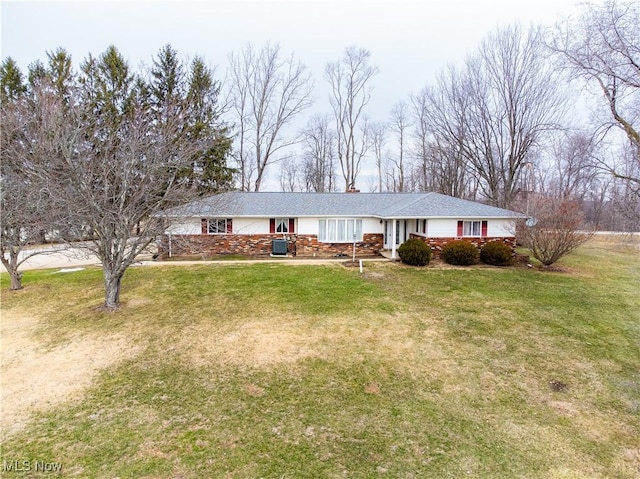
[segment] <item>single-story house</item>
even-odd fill
[[[278,253],[308,257],[351,256],[355,242],[356,254],[360,256],[378,255],[382,250],[388,250],[395,259],[398,246],[410,237],[419,237],[429,244],[436,255],[446,242],[456,239],[468,239],[479,247],[488,241],[499,240],[515,247],[514,220],[523,216],[512,211],[435,193],[361,193],[357,192],[333,193],[240,192],[228,192],[198,199],[184,206],[166,211],[169,225],[160,243],[160,257],[183,256],[214,257],[218,255],[268,255]]]

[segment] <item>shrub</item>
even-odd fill
[[[571,252],[592,237],[593,232],[584,225],[584,215],[579,203],[575,200],[559,199],[544,197],[537,197],[532,201],[531,210],[534,221],[521,219],[517,227],[518,237],[519,242],[528,248],[534,257],[542,263],[545,267],[553,264],[561,258]]]
[[[431,258],[431,249],[425,242],[417,238],[410,238],[401,245],[398,249],[398,254],[402,262],[414,266],[424,266],[428,264]]]
[[[492,241],[485,244],[480,251],[480,260],[487,264],[497,266],[506,266],[512,264],[513,254],[512,248],[500,241]]]
[[[445,262],[454,265],[470,265],[476,263],[478,260],[479,253],[478,248],[468,241],[460,240],[456,240],[448,243],[442,248],[442,256]]]

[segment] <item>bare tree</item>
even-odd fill
[[[548,194],[561,198],[567,198],[571,197],[585,200],[592,189],[599,171],[594,166],[594,157],[595,143],[593,137],[583,132],[569,132],[563,131],[553,138],[550,149],[551,159],[548,170],[551,175],[543,184],[547,189]]]
[[[468,97],[464,118],[462,147],[470,169],[481,180],[480,187],[485,197],[498,207],[508,207],[519,192],[520,177],[526,164],[532,161],[535,153],[546,133],[557,128],[557,123],[564,113],[565,102],[558,89],[558,83],[544,56],[541,29],[531,27],[527,32],[517,25],[494,32],[483,42],[477,55],[466,62],[463,86]]]
[[[386,141],[387,124],[383,122],[374,122],[370,124],[370,134],[371,146],[374,155],[377,171],[378,180],[377,191],[380,192],[385,191],[383,188],[383,179],[386,174],[387,166],[385,160],[384,149]]]
[[[329,192],[335,190],[335,172],[334,161],[335,163],[336,138],[335,134],[331,128],[329,122],[329,117],[316,115],[311,118],[302,133],[304,163],[303,168],[304,182],[306,191],[320,192]]]
[[[300,180],[299,164],[295,157],[289,157],[282,160],[280,171],[280,185],[281,191],[288,192],[301,191]]]
[[[364,49],[353,46],[347,48],[339,61],[328,63],[325,68],[324,77],[329,82],[331,90],[330,102],[332,107],[336,124],[337,144],[337,154],[345,184],[345,190],[354,187],[361,168],[361,163],[370,145],[367,136],[369,132],[365,120],[364,111],[371,98],[372,88],[369,80],[378,73],[378,68],[369,64],[371,53]]]
[[[394,165],[393,180],[393,191],[400,192],[406,191],[406,178],[409,169],[407,163],[406,153],[407,147],[407,130],[411,125],[411,120],[409,116],[409,108],[407,103],[403,101],[399,101],[392,108],[389,126],[391,132],[395,133],[397,141],[397,154],[391,157],[391,161]]]
[[[38,145],[46,154],[35,155],[30,174],[48,195],[51,208],[58,213],[54,227],[70,240],[87,236],[91,239],[79,245],[97,255],[102,264],[105,293],[104,307],[111,310],[119,305],[122,278],[137,256],[164,231],[167,225],[163,213],[166,209],[183,203],[196,193],[181,180],[180,172],[189,167],[197,151],[204,151],[211,145],[191,136],[189,128],[185,128],[184,108],[175,106],[168,100],[162,105],[150,105],[147,86],[132,73],[123,58],[113,46],[97,58],[88,57],[82,65],[78,82],[71,91],[71,101],[67,102],[52,90],[36,98],[47,121],[45,132],[47,141]]]
[[[466,103],[468,98],[462,86],[461,74],[451,66],[439,75],[435,86],[424,89],[412,97],[414,132],[414,154],[415,159],[414,174],[417,189],[424,191],[434,191],[456,197],[471,197],[470,177],[464,152]]]
[[[22,274],[18,269],[29,257],[46,252],[41,248],[27,250],[27,245],[41,242],[44,231],[49,230],[52,211],[47,192],[39,187],[28,174],[34,159],[43,153],[43,144],[46,140],[46,117],[36,110],[24,93],[10,101],[6,95],[0,103],[0,121],[2,125],[0,143],[0,204],[2,213],[0,224],[0,258],[11,279],[10,289],[17,290],[22,288]]]
[[[497,30],[483,42],[476,54],[468,59],[461,69],[450,67],[438,77],[435,87],[424,89],[413,101],[417,116],[420,161],[425,175],[445,171],[442,186],[458,197],[465,188],[464,174],[469,173],[484,198],[496,206],[508,207],[520,192],[521,178],[525,165],[534,161],[536,152],[547,132],[554,129],[564,110],[564,101],[558,92],[557,82],[545,59],[540,30],[534,27],[525,32],[519,25]],[[435,167],[429,168],[429,160],[435,162]]]
[[[583,213],[578,202],[574,200],[538,196],[532,200],[532,211],[533,219],[521,220],[517,226],[517,236],[519,241],[530,250],[534,257],[545,266],[550,266],[569,253],[584,243],[592,236],[592,232],[586,230]]]
[[[629,178],[640,178],[640,162],[636,161],[637,149],[629,142],[617,149],[612,149],[610,154],[618,158],[620,165],[617,169],[617,174],[613,176],[613,180],[611,186],[611,198],[613,209],[613,216],[617,218],[614,228],[619,230],[630,231],[640,231],[640,184],[634,181],[630,181]],[[609,161],[605,163],[612,164],[614,162]]]
[[[610,133],[613,127],[624,134],[628,140],[630,147],[624,155],[607,155],[596,162],[597,166],[627,184],[623,185],[616,181],[615,190],[615,200],[627,216],[638,211],[637,205],[640,201],[640,130],[637,125],[640,114],[640,6],[634,1],[607,0],[601,5],[586,3],[580,17],[559,23],[551,36],[549,44],[572,79],[581,79],[589,86],[595,87],[603,101],[603,106],[609,111],[603,115],[610,120],[600,122],[599,129],[606,135]],[[638,215],[632,220],[637,224],[640,219]],[[620,201],[627,201],[627,206]]]
[[[640,149],[640,134],[636,124],[638,116],[638,105],[640,93],[640,6],[635,2],[608,0],[602,6],[586,3],[581,17],[558,24],[551,38],[550,46],[560,57],[573,78],[581,78],[598,87],[613,120],[623,131],[635,147]],[[636,182],[640,182],[640,178],[631,178]]]
[[[46,233],[51,231],[56,212],[52,207],[47,191],[31,175],[33,164],[47,160],[48,151],[50,118],[44,105],[51,94],[60,85],[54,81],[52,71],[42,65],[42,77],[26,86],[23,82],[23,76],[13,59],[7,58],[0,68],[0,125],[0,202],[0,258],[11,279],[11,290],[22,289],[22,274],[19,270],[22,264],[34,255],[50,252],[47,248],[27,248],[28,245],[44,243]]]
[[[64,212],[64,229],[71,232],[71,240],[89,234],[92,239],[82,244],[102,261],[105,288],[104,308],[113,309],[119,305],[122,277],[137,257],[164,231],[166,224],[162,215],[164,209],[181,204],[192,195],[191,190],[181,186],[178,180],[180,169],[188,167],[197,147],[184,136],[181,122],[176,118],[169,122],[158,123],[145,105],[136,98],[131,100],[128,110],[116,127],[107,128],[95,123],[86,123],[84,119],[85,111],[68,111],[62,114],[55,133],[58,139],[57,155],[52,156],[53,167],[40,173],[46,178],[55,201]]]
[[[233,53],[229,56],[230,68],[230,98],[237,132],[235,156],[239,172],[240,187],[244,191],[259,191],[268,166],[279,158],[284,149],[298,142],[298,136],[285,137],[285,129],[297,115],[311,105],[312,79],[305,66],[292,55],[283,59],[278,45],[267,44],[258,50],[248,43],[239,54]]]

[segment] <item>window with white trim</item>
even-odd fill
[[[363,237],[362,224],[362,219],[320,219],[319,221],[318,240],[322,242],[341,243],[347,243],[355,241],[362,241]]]
[[[463,236],[470,236],[477,237],[481,236],[481,221],[463,221]]]
[[[416,232],[422,234],[427,234],[427,219],[416,219]]]
[[[287,218],[275,218],[276,233],[288,233],[289,227],[289,219]]]
[[[208,234],[227,234],[231,228],[231,220],[223,218],[210,218],[207,220],[208,224],[208,229],[207,227]]]

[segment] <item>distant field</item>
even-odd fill
[[[338,265],[216,264],[129,269],[123,281],[123,307],[113,314],[97,311],[102,299],[101,270],[93,268],[66,274],[47,270],[25,272],[23,291],[8,292],[8,275],[1,274],[3,443],[0,464],[3,477],[176,478],[446,478],[640,478],[640,257],[637,239],[598,237],[558,264],[559,271],[545,272],[532,268],[412,268],[390,263],[365,263],[364,273]]]

